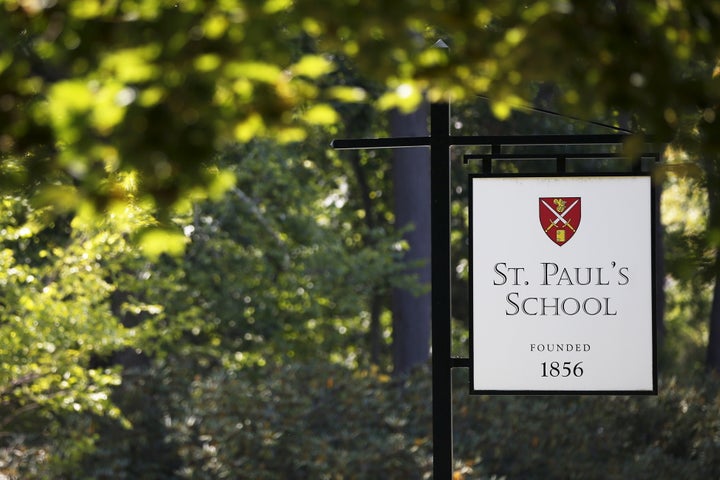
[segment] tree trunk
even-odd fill
[[[665,278],[666,274],[665,263],[664,232],[664,228],[661,219],[661,210],[662,182],[658,182],[655,186],[652,203],[652,207],[654,211],[654,224],[652,228],[655,230],[655,250],[654,254],[655,268],[654,276],[655,298],[655,310],[657,341],[658,351],[663,344],[666,330],[664,321],[665,309]]]
[[[718,137],[720,126],[717,122],[703,122],[701,119],[700,132],[709,142],[710,146],[715,148],[716,152],[706,151],[701,158],[702,164],[705,175],[706,188],[708,195],[708,205],[707,236],[711,247],[715,249],[714,273],[715,281],[710,317],[708,342],[706,360],[706,366],[709,370],[720,373],[720,154],[716,153],[720,148],[720,141]],[[720,112],[720,106],[715,106],[714,110],[716,115]],[[717,79],[717,73],[713,73],[713,77]],[[716,65],[716,72],[720,72],[720,70]]]
[[[392,169],[394,196],[394,207],[396,227],[400,229],[411,227],[404,235],[409,247],[404,259],[408,265],[407,272],[412,275],[423,285],[429,285],[431,280],[430,269],[430,151],[425,148],[403,148],[394,150]],[[393,294],[393,342],[392,349],[395,374],[401,375],[428,360],[431,328],[431,300],[429,292],[418,296],[404,289],[394,289]],[[416,112],[406,115],[394,110],[390,115],[390,130],[393,137],[428,136],[428,107],[424,103]]]
[[[713,297],[710,315],[709,336],[706,361],[707,368],[716,372],[720,372],[720,242],[718,238],[720,234],[720,186],[720,156],[708,155],[705,161],[705,167],[709,204],[708,227],[708,235],[715,250],[714,272],[715,282],[713,293]]]
[[[720,372],[720,249],[716,249],[715,258],[715,283],[713,291],[713,298],[710,316],[709,336],[706,361],[706,365],[708,369],[716,372]]]

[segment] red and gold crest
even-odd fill
[[[561,246],[568,242],[574,235],[579,227],[581,218],[581,197],[541,197],[539,200],[539,215],[540,223],[546,235],[555,243]]]

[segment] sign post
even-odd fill
[[[619,145],[628,137],[628,133],[597,135],[529,135],[507,136],[455,136],[450,134],[450,107],[448,103],[433,103],[430,108],[431,137],[413,137],[333,140],[331,146],[337,149],[431,148],[431,258],[432,347],[433,479],[438,480],[451,480],[453,472],[452,368],[470,368],[474,374],[483,370],[472,366],[468,357],[451,357],[451,292],[452,264],[450,252],[451,205],[450,200],[451,185],[450,180],[451,152],[454,147],[482,147],[490,150],[491,154],[480,154],[483,173],[492,175],[492,160],[511,160],[518,157],[503,151],[508,147],[518,146]],[[564,173],[569,156],[564,151],[552,156],[543,147],[543,153],[522,155],[523,160],[555,158],[558,173]],[[541,198],[561,198],[565,200],[584,194],[555,191],[543,192]],[[482,225],[482,221],[475,226],[483,229],[482,235],[494,235],[498,228],[492,223]],[[552,376],[555,372],[554,361],[561,362],[572,360],[545,359],[547,375]],[[559,223],[565,224],[562,219],[554,220],[549,232],[559,238]],[[473,379],[470,393],[479,393],[486,387],[481,383],[475,384]],[[601,152],[587,158],[606,158],[617,155]],[[629,389],[644,390],[648,385],[643,384],[637,387],[633,384]],[[565,240],[570,242],[571,230],[565,229]],[[478,257],[482,244],[473,250],[474,258]],[[642,154],[644,158],[650,157],[657,160],[658,154]],[[564,363],[559,363],[556,369],[564,374]],[[566,218],[558,214],[573,226],[574,216]],[[538,196],[534,205],[536,215],[540,215],[538,211]],[[623,264],[615,267],[616,276],[621,268],[627,265]],[[571,364],[577,374],[584,364],[577,367]],[[487,325],[479,324],[478,334]],[[584,155],[571,155],[572,158],[581,159]],[[477,291],[482,293],[484,286],[478,285]],[[474,233],[473,238],[482,236],[479,231]],[[477,348],[472,348],[474,354],[479,353]],[[477,358],[478,365],[485,359]],[[588,304],[586,308],[592,309],[594,305]],[[552,390],[559,390],[558,386],[552,386]],[[572,242],[582,243],[573,237]],[[571,209],[582,210],[577,205]],[[530,308],[530,301],[525,305]],[[601,344],[595,343],[597,349]]]

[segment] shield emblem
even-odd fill
[[[539,217],[541,226],[548,238],[558,245],[561,246],[568,242],[574,235],[579,227],[581,219],[581,197],[541,197],[539,200]]]

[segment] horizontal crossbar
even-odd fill
[[[553,145],[616,145],[621,143],[632,135],[624,133],[620,134],[587,134],[533,135],[481,136],[449,136],[447,146],[499,146],[512,145],[516,146]],[[432,143],[433,136],[425,136],[423,137],[410,137],[355,139],[336,139],[331,142],[331,147],[338,150],[353,149],[372,149],[422,147],[429,147]],[[646,137],[645,141],[649,143],[653,140]]]
[[[467,154],[463,156],[463,163],[466,164],[473,160],[480,160],[484,161],[491,160],[555,160],[559,159],[570,160],[593,159],[619,159],[628,158],[616,153],[609,152],[589,153],[572,153],[554,152],[550,153],[542,152],[537,153],[515,153],[495,154],[491,153],[483,154]],[[659,153],[641,153],[638,158],[651,159],[657,161],[659,157]]]
[[[336,139],[331,142],[331,147],[338,150],[359,149],[373,149],[396,148],[419,147],[430,147],[430,137],[398,137],[396,138],[355,139]]]

